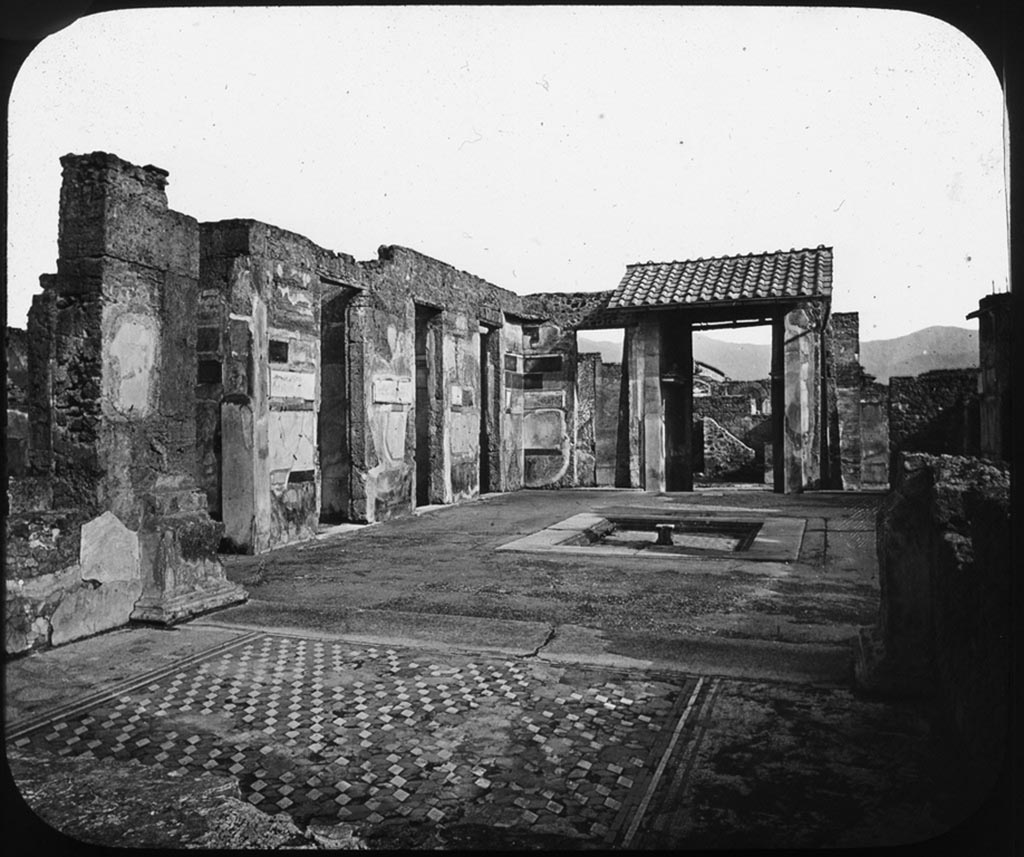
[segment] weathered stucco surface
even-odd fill
[[[8,580],[17,581],[7,601],[8,617],[14,620],[6,639],[8,651],[20,651],[43,642],[57,644],[126,624],[132,617],[169,623],[214,606],[244,599],[244,591],[227,581],[216,555],[221,527],[200,511],[204,500],[196,485],[195,399],[199,230],[195,220],[166,208],[166,173],[154,167],[139,168],[102,153],[63,158],[58,274],[42,278],[44,292],[30,316],[30,336],[40,344],[29,353],[34,372],[44,381],[31,385],[36,435],[32,476],[50,479],[51,493],[31,492],[35,505],[8,520]],[[148,547],[154,540],[164,546],[156,552]]]

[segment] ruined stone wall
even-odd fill
[[[972,454],[978,451],[977,400],[978,372],[973,369],[935,370],[916,377],[894,377],[890,379],[888,413],[890,452],[925,452],[933,454]]]
[[[763,413],[752,413],[751,397],[747,395],[731,395],[714,385],[712,395],[693,397],[694,419],[711,418],[737,437],[741,438],[766,419]]]
[[[28,405],[29,372],[28,363],[28,344],[25,330],[7,327],[5,344],[6,358],[6,389],[5,446],[7,474],[20,477],[26,475],[29,465],[30,432],[29,428]]]
[[[879,511],[877,532],[881,593],[879,623],[866,640],[864,654],[857,666],[861,685],[884,693],[931,693],[938,702],[951,733],[960,746],[970,790],[983,796],[1005,756],[1009,706],[1011,594],[1009,467],[970,457],[897,453],[892,492]]]
[[[40,435],[35,464],[40,478],[49,474],[49,492],[18,492],[20,511],[8,519],[8,652],[50,643],[55,645],[129,622],[129,618],[168,623],[242,595],[224,579],[216,554],[220,528],[201,511],[203,496],[195,490],[195,314],[198,274],[198,223],[166,207],[166,173],[154,167],[139,168],[105,153],[63,157],[58,275],[43,278],[44,292],[29,315],[29,338],[40,344],[29,353],[30,365],[40,378],[31,388],[33,428]]]
[[[319,518],[317,424],[320,389],[322,273],[358,279],[361,275],[352,259],[328,252],[302,236],[256,221],[226,221],[203,224],[199,353],[196,418],[199,429],[199,468],[209,507],[220,510],[228,548],[257,552],[314,536]]]
[[[503,415],[488,422],[496,428],[488,440],[500,461],[489,455],[493,488],[509,490],[516,485],[520,468],[515,456],[505,456],[511,440],[506,434],[516,423],[514,396],[508,395],[509,372],[522,378],[521,373],[507,368],[505,356],[517,356],[515,325],[506,331],[506,315],[522,316],[521,299],[517,295],[406,247],[380,247],[378,260],[361,263],[367,283],[367,293],[352,303],[352,339],[358,337],[362,355],[363,378],[364,410],[354,406],[355,419],[363,419],[364,444],[352,446],[355,485],[354,520],[380,520],[410,511],[415,502],[416,451],[416,305],[434,312],[437,328],[429,333],[432,386],[431,407],[429,502],[450,503],[477,496],[480,488],[482,397],[481,326],[497,331],[488,355],[488,377],[496,381],[487,401],[504,403]]]
[[[565,331],[551,322],[524,326],[523,390],[524,410],[522,445],[524,449],[524,488],[570,487],[575,484],[576,442],[577,438],[576,371],[577,353],[575,331]]]
[[[597,484],[597,436],[596,431],[598,386],[600,379],[601,357],[599,353],[584,353],[578,355],[576,370],[576,401],[577,405],[576,424],[576,464],[575,487],[589,487]]]
[[[28,463],[30,472],[44,478],[48,486],[52,467],[52,407],[53,339],[56,317],[56,292],[54,275],[42,275],[39,280],[44,291],[33,296],[28,315],[28,357],[29,379],[27,408],[29,421]]]
[[[838,313],[831,313],[829,320],[829,340],[830,358],[837,387],[842,388],[855,388],[860,386],[863,373],[859,360],[859,313],[855,312]]]
[[[574,329],[586,320],[594,318],[596,313],[600,311],[608,301],[612,291],[594,292],[564,293],[553,292],[533,294],[522,297],[522,304],[525,312],[547,320],[564,329]]]

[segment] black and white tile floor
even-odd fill
[[[299,822],[316,821],[372,825],[393,817],[436,823],[467,817],[498,827],[540,830],[571,828],[576,836],[613,845],[637,844],[678,781],[694,730],[693,715],[710,697],[714,680],[615,673],[592,668],[554,666],[530,659],[446,653],[254,632],[225,645],[33,721],[8,725],[8,743],[18,748],[116,761],[133,759],[169,770],[208,770],[236,777],[246,800],[267,813],[286,812]]]

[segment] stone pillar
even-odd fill
[[[616,487],[643,488],[643,403],[642,399],[644,364],[641,343],[636,325],[625,327],[624,336],[620,404],[620,417],[623,421],[619,429],[618,461],[616,480]]]
[[[783,434],[784,460],[783,493],[793,493],[821,487],[821,433],[823,429],[820,418],[821,376],[823,369],[821,358],[821,322],[824,308],[819,304],[806,302],[796,306],[786,314],[783,322],[784,338],[784,382],[785,396]]]
[[[197,488],[195,447],[196,313],[200,232],[196,220],[168,209],[164,190],[167,173],[153,166],[139,168],[104,152],[65,157],[61,204],[52,390],[53,416],[54,506],[83,508],[96,519],[82,528],[81,555],[99,566],[109,561],[119,581],[137,581],[138,591],[129,618],[168,624],[246,598],[243,589],[227,581],[216,554],[222,528],[207,515],[205,494]],[[116,541],[118,557],[109,555]],[[104,580],[102,568],[93,577]]]
[[[979,318],[980,453],[983,457],[1011,461],[1012,437],[1011,407],[1012,325],[1012,293],[991,294],[980,300],[978,310],[968,315],[968,319]]]
[[[645,319],[637,324],[635,358],[638,365],[637,378],[641,405],[642,433],[642,487],[649,492],[664,492],[666,488],[664,422],[664,407],[661,388],[661,321]]]
[[[772,443],[766,445],[766,469],[771,468],[771,479],[766,478],[766,484],[771,484],[775,493],[784,493],[785,458],[783,437],[785,432],[785,405],[786,401],[785,386],[785,336],[784,315],[777,315],[772,323],[771,366],[771,409]]]

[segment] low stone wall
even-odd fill
[[[1010,658],[1010,526],[1008,466],[974,458],[944,455],[898,454],[893,490],[880,510],[876,527],[882,601],[878,625],[866,634],[857,673],[861,687],[888,694],[916,693],[934,696],[950,732],[961,747],[969,792],[981,798],[988,791],[1005,756],[1008,721]]]

